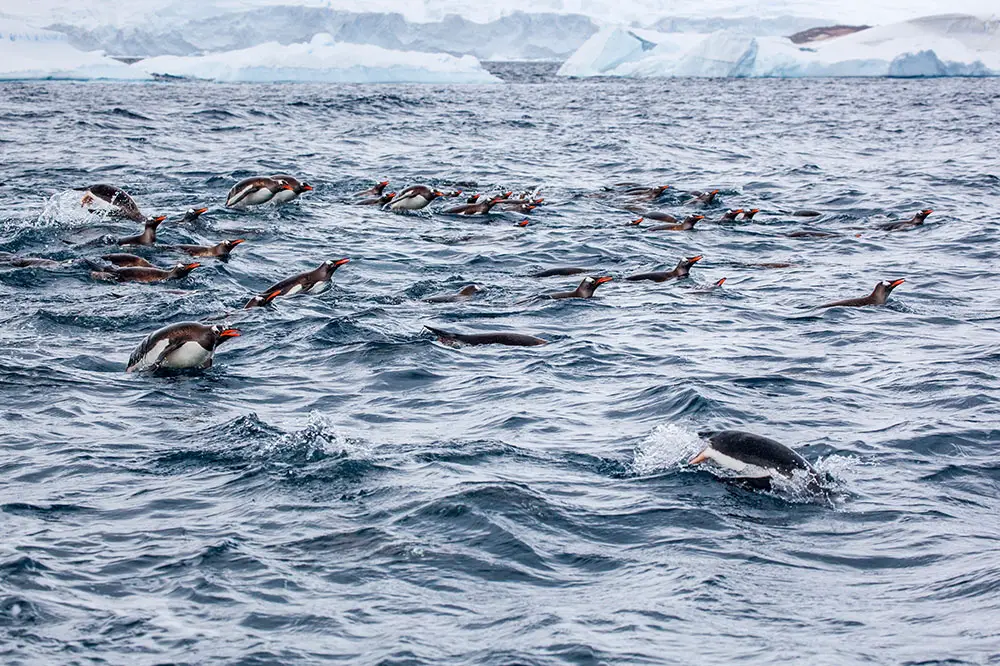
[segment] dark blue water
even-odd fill
[[[0,251],[68,261],[56,268],[0,268],[0,658],[5,663],[369,664],[824,663],[983,663],[1000,661],[1000,320],[998,316],[1000,83],[995,80],[558,82],[539,78],[496,87],[6,84],[0,102]],[[247,239],[227,264],[210,259],[185,282],[155,285],[98,283],[73,259],[106,253],[101,239],[135,233],[137,225],[91,218],[74,209],[67,188],[110,181],[130,190],[146,212],[170,215],[159,236],[166,243]],[[725,427],[754,431],[787,442],[833,478],[829,500],[799,492],[749,493],[682,463],[700,448],[695,432]],[[401,216],[346,204],[345,196],[378,178],[478,191],[539,189],[547,202],[522,230],[512,212],[479,222],[428,214]],[[722,192],[710,220],[729,207],[761,207],[752,224],[703,223],[691,233],[644,233],[619,199],[591,196],[624,180]],[[123,373],[129,353],[148,331],[181,320],[223,321],[243,329],[205,374],[158,377]],[[616,276],[665,267],[696,253],[705,257],[684,283],[607,283],[592,300],[518,303],[537,293],[574,288],[578,278],[529,279],[526,274],[552,265],[579,265]],[[242,213],[221,208],[230,185],[249,174],[298,173],[317,187],[297,203]],[[239,311],[249,296],[282,278],[344,255],[351,258],[326,295],[278,301],[276,308]],[[465,331],[513,330],[547,337],[544,348],[445,347],[420,330],[425,322]],[[884,308],[816,310],[815,304],[867,294],[878,280],[906,278]],[[431,305],[421,299],[473,282],[487,289],[469,304]],[[876,230],[925,206],[936,210],[923,227],[904,234]],[[184,209],[210,206],[199,225],[176,225]],[[687,213],[674,194],[657,207]],[[800,230],[825,230],[830,237],[789,238]],[[823,213],[812,220],[789,214],[804,207]],[[727,276],[722,290],[698,291]]]

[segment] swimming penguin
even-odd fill
[[[913,218],[903,221],[899,221],[891,223],[880,225],[879,229],[892,231],[897,230],[909,229],[923,225],[925,220],[934,211],[931,209],[924,209],[915,214]]]
[[[487,345],[496,344],[512,346],[535,346],[547,344],[547,341],[540,338],[524,334],[501,332],[477,334],[465,334],[446,331],[425,325],[424,328],[437,337],[440,342],[449,346],[457,346],[461,344],[472,345]]]
[[[681,231],[694,229],[696,223],[705,217],[702,215],[690,215],[680,223],[676,224],[659,225],[647,228],[647,231],[657,231],[668,230]]]
[[[443,196],[442,192],[437,190],[433,190],[425,186],[410,186],[399,193],[389,205],[390,210],[419,210],[427,206],[436,198]]]
[[[281,183],[271,178],[261,177],[250,177],[242,180],[234,186],[228,193],[225,207],[241,209],[251,206],[261,205],[270,201],[280,191],[292,191],[293,187],[286,183]]]
[[[754,207],[754,209],[746,210],[743,211],[743,221],[747,221],[752,220],[755,215],[761,210]]]
[[[527,201],[505,199],[495,203],[499,210],[510,212],[515,212],[523,214],[528,214],[543,203],[544,199],[536,199]]]
[[[598,277],[588,276],[580,283],[576,290],[568,292],[558,292],[545,295],[544,298],[555,299],[582,298],[591,298],[594,294],[600,285],[613,280],[612,276],[600,276]]]
[[[727,279],[725,276],[708,287],[694,290],[696,294],[697,293],[709,293],[715,291],[723,286]]]
[[[395,192],[390,192],[379,196],[362,200],[357,202],[358,205],[384,205],[392,201],[396,194]]]
[[[107,184],[98,184],[87,187],[74,189],[84,192],[80,204],[90,212],[101,212],[113,217],[125,218],[138,222],[145,222],[147,219],[131,196],[120,188]]]
[[[798,231],[785,234],[787,237],[794,238],[828,238],[835,237],[838,235],[832,232],[816,231]]]
[[[691,193],[697,195],[692,199],[686,203],[693,204],[709,205],[713,203],[720,190],[716,189],[709,192],[701,193]]]
[[[515,223],[515,226],[523,228],[528,226],[530,222],[529,219],[525,218],[525,219],[519,222]]]
[[[113,253],[111,254],[103,255],[101,259],[118,267],[144,267],[151,268],[156,267],[144,258],[133,254],[121,253]]]
[[[276,204],[281,204],[286,203],[299,197],[303,193],[315,189],[305,181],[300,181],[294,177],[287,175],[275,175],[270,178],[279,183],[290,186],[290,189],[279,190],[272,198],[272,202]]]
[[[433,296],[425,299],[425,302],[432,303],[451,303],[465,301],[470,299],[476,294],[483,290],[476,284],[471,284],[465,286],[455,294]]]
[[[0,257],[0,266],[8,266],[14,268],[58,268],[67,264],[65,263],[45,258],[35,257],[27,257],[7,254],[3,252],[4,256]]]
[[[168,270],[149,267],[140,267],[112,268],[91,273],[93,278],[121,282],[143,282],[148,283],[185,278],[193,270],[202,264],[194,263],[184,264],[180,263]]]
[[[117,245],[154,245],[156,241],[156,231],[159,225],[166,219],[164,215],[158,217],[152,218],[145,222],[145,227],[143,232],[137,235],[123,238],[117,241]]]
[[[589,272],[590,269],[577,267],[558,267],[556,268],[546,269],[532,274],[528,277],[542,278],[546,277],[574,275]]]
[[[644,187],[632,187],[625,190],[625,194],[632,198],[640,200],[654,200],[660,197],[669,187],[669,185],[664,185],[650,188]]]
[[[788,447],[769,438],[741,431],[728,430],[716,432],[703,432],[698,435],[708,440],[708,446],[687,462],[692,466],[710,461],[738,475],[727,480],[752,489],[770,490],[773,477],[780,476],[790,480],[797,471],[808,476],[810,489],[819,490],[819,480],[815,469],[800,455]]]
[[[479,203],[470,203],[459,206],[443,211],[445,214],[470,216],[475,215],[487,215],[495,205],[504,200],[498,196]]]
[[[192,208],[188,210],[179,222],[181,224],[193,222],[199,219],[202,214],[208,211],[208,208],[200,208],[196,209]]]
[[[644,214],[644,218],[668,223],[675,223],[679,222],[678,218],[668,213],[656,211],[650,211]]]
[[[737,216],[745,211],[742,209],[736,209],[725,212],[722,216],[718,222],[726,222],[735,221]]]
[[[318,294],[330,288],[333,275],[339,267],[349,262],[348,257],[337,260],[328,260],[312,271],[307,271],[278,282],[251,299],[243,308],[247,309],[267,305],[279,296],[291,297],[300,294]]]
[[[387,179],[379,182],[372,187],[366,190],[354,193],[354,197],[380,197],[384,189],[388,186],[389,182]]]
[[[191,245],[177,245],[169,246],[169,249],[184,252],[192,256],[201,257],[213,257],[228,258],[232,250],[238,245],[246,241],[243,239],[237,239],[233,240],[225,240],[213,246]]]
[[[126,372],[196,369],[206,369],[212,366],[215,348],[227,340],[241,335],[238,329],[219,326],[207,326],[194,322],[183,322],[166,326],[152,333],[144,339],[130,356]]]
[[[883,281],[876,284],[872,293],[866,297],[843,300],[825,304],[818,307],[825,308],[841,306],[848,307],[861,307],[875,305],[884,305],[890,292],[901,284],[905,282],[904,278],[892,281]]]
[[[650,280],[656,282],[663,282],[672,279],[681,279],[687,277],[692,266],[703,258],[703,255],[698,255],[693,257],[681,260],[672,271],[663,271],[638,274],[624,278],[629,281],[633,281]]]
[[[468,204],[474,204],[478,202],[482,195],[477,193],[472,195],[466,200],[467,205]]]

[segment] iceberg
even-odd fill
[[[669,77],[896,77],[1000,76],[1000,19],[949,13],[870,28],[805,44],[796,44],[784,37],[755,35],[739,30],[721,30],[707,34],[662,33],[614,28],[602,29],[581,46],[557,73],[564,76],[612,76],[642,78]]]
[[[147,75],[193,78],[225,82],[312,82],[335,83],[466,83],[481,84],[500,83],[499,79],[484,69],[478,59],[472,56],[456,57],[448,54],[393,50],[371,45],[338,43],[330,34],[320,33],[309,42],[284,45],[274,42],[257,45],[249,48],[195,56],[159,56],[139,61],[130,67]]]
[[[81,80],[92,79],[150,79],[149,75],[134,69],[97,51],[87,52],[76,49],[68,43],[65,35],[52,31],[34,28],[23,22],[0,18],[0,80],[67,79]]]

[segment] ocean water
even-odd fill
[[[4,84],[0,104],[0,251],[63,261],[56,267],[0,268],[0,659],[6,664],[382,664],[995,663],[1000,661],[1000,318],[998,314],[1000,175],[1000,80],[555,81],[544,71],[507,69],[501,86],[360,86],[59,83]],[[227,263],[209,258],[184,281],[160,285],[96,282],[80,258],[96,259],[139,225],[86,215],[71,189],[98,182],[119,184],[150,214],[165,214],[163,244],[245,238]],[[770,436],[795,448],[829,477],[830,496],[815,498],[793,487],[766,494],[744,491],[683,462],[700,449],[697,431],[732,427]],[[353,204],[349,195],[384,176],[393,190],[414,182],[470,192],[539,191],[546,204],[529,214],[458,220],[433,211],[401,216]],[[244,335],[222,346],[208,372],[165,376],[125,374],[127,357],[146,333],[184,319],[236,325]],[[607,189],[624,182],[673,186],[652,208],[687,215],[683,191],[720,188],[719,200],[693,232],[649,232],[628,224],[643,208]],[[317,188],[292,204],[240,212],[222,208],[228,189],[243,176],[297,173]],[[281,278],[348,256],[330,292],[243,312],[245,300]],[[467,332],[517,331],[547,338],[543,347],[446,347],[421,330],[424,323]],[[536,270],[567,264],[616,277],[590,300],[544,301],[532,296],[575,288],[580,277],[531,278]],[[906,278],[885,307],[816,309],[820,303],[868,294],[878,280]],[[628,273],[667,268],[694,254],[705,255],[687,281],[626,283]],[[472,282],[486,289],[466,304],[428,304],[423,299]],[[889,234],[877,226],[934,208],[921,229]],[[752,224],[714,222],[729,207],[760,207]],[[196,224],[177,224],[184,210],[210,208]],[[165,264],[179,257],[152,247],[144,255]]]

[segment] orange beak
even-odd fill
[[[150,219],[150,222],[160,223],[164,221],[166,218],[166,216],[158,216]]]
[[[313,186],[307,184],[303,184],[302,186],[302,190],[305,191],[312,191],[314,190]]]
[[[717,281],[718,282],[714,285],[717,286],[721,286],[726,282],[727,278],[724,277]]]
[[[276,290],[267,295],[264,299],[264,303],[269,303],[275,299],[275,298],[281,294],[281,290]]]
[[[201,264],[199,263],[191,263],[184,266],[188,270],[192,270],[201,266]]]
[[[905,279],[899,279],[894,281],[890,282],[890,287],[894,288],[899,285],[905,282]]]
[[[933,213],[934,211],[931,209],[927,209],[923,211],[922,211],[924,215],[929,215]]]
[[[238,329],[233,328],[223,329],[219,334],[220,337],[240,337],[241,333]]]
[[[741,213],[745,211],[742,209],[737,209],[732,212],[737,213]]]
[[[637,225],[641,224],[644,220],[644,219],[645,218],[641,217],[630,222],[631,225]]]
[[[759,212],[759,209],[753,209],[748,212],[755,214]]]
[[[234,246],[245,242],[245,239],[236,239],[229,242]]]
[[[695,465],[700,464],[704,462],[709,459],[708,455],[705,453],[709,450],[707,448],[690,459],[688,462],[689,465]]]
[[[389,181],[382,181],[378,184],[383,187],[384,187],[388,185],[389,183]]]
[[[433,193],[435,197],[440,197],[444,196],[444,193],[440,191],[436,191],[436,189]]]
[[[716,189],[717,190],[713,190],[711,194],[718,194],[720,190]]]
[[[391,192],[386,195],[386,196],[391,199],[392,198],[397,194],[395,192]]]
[[[194,211],[196,215],[200,215],[208,211],[208,208],[199,208]]]
[[[279,188],[279,190],[291,190],[295,189],[290,185],[286,184]]]
[[[529,223],[529,219],[525,219],[518,223],[517,222],[517,226],[522,227],[527,227]]]
[[[698,255],[688,259],[689,262],[694,263],[698,262],[699,261],[703,258],[703,255]]]
[[[333,264],[336,266],[340,266],[346,264],[350,262],[350,258],[345,258],[338,260]]]
[[[694,215],[693,217],[695,220],[699,220],[704,219],[704,216],[702,215]]]
[[[613,280],[613,277],[609,276],[604,276],[597,278],[595,282],[597,285],[604,284],[604,283],[609,282]]]

